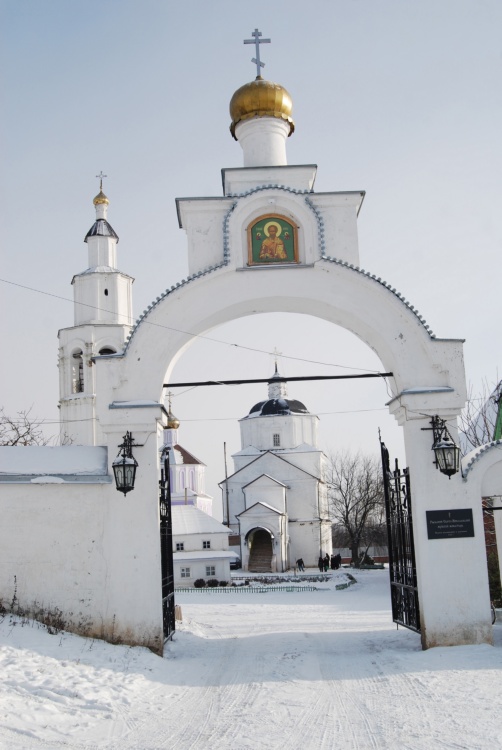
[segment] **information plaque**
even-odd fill
[[[438,539],[453,538],[474,537],[474,530],[472,509],[467,509],[443,510],[426,511],[428,539]]]

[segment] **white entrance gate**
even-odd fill
[[[110,461],[126,428],[144,445],[138,453],[139,470],[134,500],[122,505],[113,502],[113,534],[130,536],[135,529],[132,550],[107,539],[107,575],[117,577],[114,598],[118,622],[129,622],[131,630],[161,628],[160,567],[157,501],[159,433],[164,421],[162,387],[178,359],[195,338],[222,324],[255,313],[284,312],[305,313],[349,330],[378,354],[385,371],[392,372],[389,408],[403,430],[407,464],[412,477],[416,558],[423,647],[492,642],[481,505],[477,487],[457,474],[449,480],[432,465],[431,432],[425,430],[434,414],[447,421],[451,435],[456,438],[456,419],[465,403],[466,391],[461,340],[436,339],[416,310],[382,279],[360,267],[356,219],[364,197],[362,192],[314,193],[315,165],[287,166],[285,144],[294,127],[291,117],[291,100],[284,88],[259,78],[235,92],[231,105],[232,132],[244,150],[244,168],[223,170],[223,196],[219,198],[190,198],[177,200],[180,225],[187,232],[189,277],[157,298],[139,320],[121,356],[96,358],[96,393],[94,417],[98,426],[96,441],[108,444]],[[426,511],[472,510],[475,533],[473,537],[430,540],[427,532]],[[135,617],[126,604],[141,592],[142,616]],[[127,582],[129,597],[120,595],[120,581]]]

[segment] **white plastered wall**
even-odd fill
[[[148,431],[142,433],[133,413],[121,410],[124,425],[118,422],[109,432],[111,449],[73,446],[54,448],[0,448],[3,469],[0,490],[0,597],[6,605],[11,605],[15,592],[18,605],[29,613],[59,611],[67,629],[84,635],[148,647],[161,654],[163,646],[158,502],[157,441],[163,415],[158,405],[147,415],[138,415],[141,422],[150,422]],[[111,466],[126,427],[134,431],[135,440],[145,445],[133,449],[138,462],[137,489],[126,497],[116,491]],[[89,450],[105,456],[103,469],[98,476],[89,476]],[[79,455],[86,451],[84,466],[78,464],[73,474],[63,469],[69,463],[68,454]],[[20,450],[26,452],[25,468],[13,459]],[[36,451],[35,461],[29,451]]]

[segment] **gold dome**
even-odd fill
[[[170,409],[169,410],[168,415],[168,419],[167,428],[170,429],[178,429],[180,425],[180,421],[174,416]]]
[[[99,194],[93,199],[93,203],[95,206],[99,204],[109,204],[109,200],[105,194],[100,190]]]
[[[235,126],[241,121],[255,117],[273,117],[280,118],[288,122],[290,127],[289,136],[294,132],[294,123],[291,117],[292,109],[292,98],[286,89],[280,85],[265,80],[258,76],[254,81],[246,84],[240,88],[233,94],[230,104],[230,113],[232,120],[230,127],[231,134],[237,140],[235,133]]]

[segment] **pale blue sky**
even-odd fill
[[[478,391],[482,379],[501,375],[499,313],[502,230],[501,147],[502,3],[498,0],[336,0],[286,1],[187,0],[183,2],[115,0],[2,0],[1,7],[2,119],[2,279],[72,299],[71,276],[87,267],[87,247],[82,241],[94,218],[93,199],[100,169],[108,175],[104,189],[110,199],[109,220],[119,236],[119,268],[137,279],[133,287],[135,316],[165,289],[186,276],[186,237],[178,227],[174,199],[181,196],[221,195],[221,168],[242,166],[241,147],[230,137],[228,104],[234,89],[254,78],[253,47],[241,43],[257,27],[273,42],[263,48],[264,76],[285,85],[293,96],[296,132],[288,141],[288,163],[318,163],[317,191],[367,190],[359,221],[361,266],[390,282],[416,306],[438,336],[465,338],[466,377]],[[1,374],[1,402],[11,412],[33,404],[33,412],[52,421],[58,417],[57,329],[73,325],[72,303],[1,283],[3,360]],[[322,362],[375,369],[380,366],[374,355],[351,336],[310,318],[259,316],[210,332],[212,338]],[[377,451],[377,425],[395,452],[401,452],[401,434],[385,410],[386,392],[381,384],[323,386],[306,384],[289,390],[321,418],[323,444]],[[177,396],[172,407],[182,423],[181,442],[210,466],[210,492],[223,476],[222,443],[226,439],[229,453],[239,448],[237,419],[265,394],[262,386],[245,389],[213,389]],[[272,370],[272,357],[208,341],[193,345],[176,369],[178,379],[266,377]],[[283,359],[279,365],[286,375],[339,373],[337,369]]]

